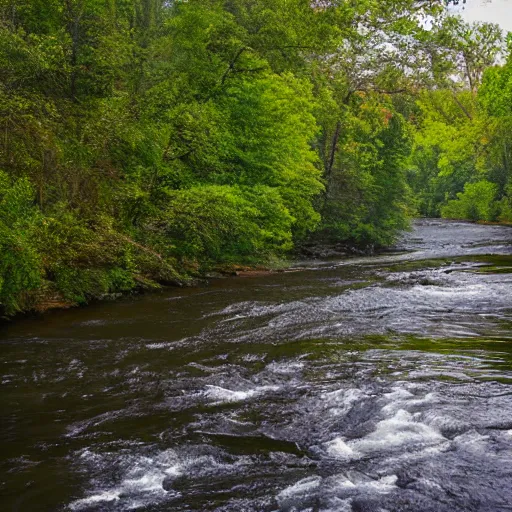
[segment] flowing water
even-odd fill
[[[394,252],[376,257],[297,264],[296,271],[245,278],[219,279],[202,288],[172,290],[19,321],[0,329],[1,398],[0,509],[7,511],[348,511],[356,512],[433,511],[512,511],[512,228],[443,221],[419,221]]]

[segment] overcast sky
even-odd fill
[[[451,8],[457,12],[459,12],[468,21],[481,21],[497,23],[505,30],[512,31],[512,0],[466,0],[466,3],[463,7],[462,0],[460,0],[459,6]]]

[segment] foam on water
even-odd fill
[[[93,505],[97,504],[101,502],[106,502],[115,501],[119,500],[120,495],[120,491],[107,491],[100,493],[91,495],[91,496],[74,501],[68,506],[72,510],[83,510],[89,508]]]
[[[328,455],[339,458],[346,461],[354,460],[361,457],[362,453],[355,451],[343,438],[339,437],[327,443],[326,443],[325,447]]]
[[[345,390],[337,390],[325,393],[321,396],[321,399],[326,401],[329,406],[329,413],[336,415],[345,415],[355,403],[368,396],[369,395],[357,387]]]
[[[121,509],[133,508],[134,504],[139,503],[146,505],[172,496],[163,489],[163,482],[166,477],[179,476],[186,467],[173,450],[168,450],[154,457],[135,457],[131,456],[120,460],[111,454],[99,454],[86,450],[80,455],[85,464],[91,464],[95,467],[109,468],[109,460],[113,460],[125,470],[124,476],[119,483],[109,488],[93,491],[86,497],[73,502],[68,506],[72,510],[90,510],[91,506],[104,502],[122,502]]]
[[[214,385],[207,385],[204,394],[209,400],[213,400],[215,404],[226,402],[237,402],[246,400],[263,394],[269,391],[276,391],[280,388],[277,386],[262,386],[243,391],[241,390],[232,390]]]
[[[317,476],[307,478],[299,481],[283,490],[277,495],[278,501],[282,502],[290,498],[290,497],[311,492],[312,490],[317,489],[320,485],[322,479]]]
[[[396,483],[398,479],[396,475],[389,475],[375,480],[363,475],[353,474],[349,476],[340,476],[335,478],[336,485],[341,489],[354,490],[363,493],[373,493],[386,494],[396,489]]]
[[[420,414],[412,414],[403,409],[399,409],[390,417],[376,423],[374,431],[359,439],[349,440],[342,437],[338,437],[325,444],[327,454],[345,460],[353,460],[380,452],[391,452],[398,449],[411,451],[442,443],[446,440],[437,429],[420,421]],[[393,409],[386,405],[381,412],[388,413]],[[422,402],[413,400],[411,404]]]
[[[435,429],[419,421],[416,415],[411,414],[403,409],[397,411],[393,417],[381,421],[377,423],[375,431],[363,438],[352,442],[353,447],[356,451],[366,454],[383,450],[387,451],[399,448],[407,447],[408,450],[420,448],[433,444],[439,444],[446,439]]]

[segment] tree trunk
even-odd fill
[[[338,145],[341,129],[341,121],[338,120],[335,129],[333,136],[328,160],[325,169],[325,176],[326,184],[324,194],[324,209],[327,202],[330,186],[332,178],[332,172],[334,165],[336,152]]]

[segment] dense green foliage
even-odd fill
[[[495,26],[484,24],[469,27],[457,22],[460,66],[443,88],[422,92],[418,100],[415,127],[415,146],[411,158],[410,183],[415,193],[418,210],[424,215],[473,220],[512,222],[512,169],[511,165],[512,129],[512,45],[507,52],[501,34]],[[503,65],[494,65],[498,52],[502,52]]]
[[[492,68],[502,40],[494,26],[480,26],[475,32],[444,15],[441,3],[413,0],[315,2],[294,0],[0,0],[0,309],[8,315],[49,301],[80,303],[109,294],[182,281],[187,276],[219,264],[268,262],[310,238],[334,240],[367,247],[388,245],[406,225],[413,208],[412,189],[420,212],[489,219],[508,218],[511,213],[508,129],[511,118],[511,61],[501,68]],[[450,81],[463,59],[467,70],[466,87],[450,90]],[[419,21],[428,12],[435,26],[430,31]]]

